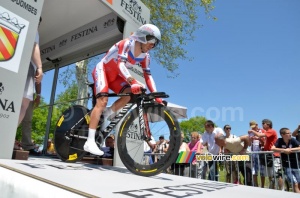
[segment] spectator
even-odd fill
[[[54,146],[54,142],[53,144],[52,139],[48,139],[47,146],[47,154],[53,155],[56,154]]]
[[[235,155],[240,154],[242,155],[246,154],[248,146],[250,145],[250,140],[248,135],[246,135],[238,137],[227,137],[221,134],[217,134],[219,135],[215,136],[215,140],[216,144],[220,146],[220,147],[224,147],[224,151],[226,151],[226,153],[230,153]],[[238,162],[239,168],[239,169],[242,173],[244,178],[244,184],[251,185],[252,181],[251,172],[251,168],[246,166],[246,170],[245,167],[245,162],[241,161]]]
[[[217,127],[215,127],[215,125],[212,120],[207,120],[205,123],[205,131],[203,135],[202,136],[202,143],[203,145],[207,145],[208,152],[213,155],[219,155],[221,151],[220,147],[215,143],[215,139],[214,139],[217,134],[220,134],[225,135],[223,130],[221,128]],[[217,163],[214,161],[210,161],[208,162],[209,168],[209,176],[208,178],[209,180],[218,181],[218,172]]]
[[[111,135],[107,137],[105,141],[105,146],[110,148],[114,148],[115,147],[114,142],[115,144],[114,135]]]
[[[179,164],[175,163],[170,167],[173,168],[174,168],[174,174],[177,175],[188,177],[190,170],[189,172],[190,164],[188,163],[181,163]],[[189,152],[190,150],[190,149],[187,143],[185,142],[184,141],[184,134],[182,131],[181,136],[181,145],[179,151],[179,153],[184,152]]]
[[[264,138],[260,138],[260,137],[254,135],[251,131],[253,130],[259,133],[263,133],[264,130],[259,128],[257,122],[253,120],[253,121],[250,122],[250,131],[249,135],[251,143],[251,151],[255,152],[259,152],[263,146],[264,142]],[[265,172],[261,169],[263,168],[260,163],[259,158],[259,154],[257,153],[253,153],[252,156],[252,162],[253,166],[252,168],[253,180],[254,186],[258,186],[258,182],[257,178],[258,174],[258,171],[263,172]],[[261,180],[261,184],[263,183]]]
[[[201,146],[201,144],[199,140],[199,133],[197,132],[192,132],[191,135],[191,140],[188,144],[189,150],[193,152],[197,152],[198,148],[198,146]],[[196,158],[195,155],[192,161],[191,168],[191,177],[196,178],[197,178],[198,174],[197,175],[198,171],[198,166],[199,168],[197,161],[196,162]]]
[[[281,168],[280,155],[279,153],[274,153],[274,156],[270,155],[261,155],[259,156],[260,160],[261,165],[262,163],[263,169],[262,167],[263,172],[261,172],[261,186],[264,187],[265,180],[265,176],[266,172],[269,178],[269,182],[270,184],[269,188],[275,188],[275,181],[273,177],[279,178],[278,179],[279,188],[281,189],[283,188],[283,184],[281,172]],[[272,146],[274,145],[277,140],[277,133],[273,128],[272,121],[268,119],[264,119],[263,121],[262,119],[262,124],[263,128],[265,131],[264,133],[260,133],[254,130],[249,130],[248,132],[249,134],[253,133],[255,136],[260,137],[260,138],[265,137],[265,142],[263,151],[271,151]],[[274,165],[275,174],[274,175],[273,168],[273,163]],[[274,163],[272,162],[273,158],[275,156]]]
[[[42,64],[40,53],[39,42],[39,35],[37,31],[33,48],[33,51],[30,64],[28,70],[22,102],[21,107],[18,123],[18,126],[24,120],[22,129],[22,146],[24,150],[28,150],[30,154],[35,155],[39,154],[34,150],[34,146],[31,139],[31,126],[32,114],[34,106],[38,106],[40,99],[41,83],[43,75]],[[34,85],[35,83],[36,95],[35,101],[33,105],[34,89]],[[39,25],[43,19],[40,17]],[[26,114],[25,121],[24,118],[25,114]]]
[[[300,125],[298,125],[298,127],[293,131],[292,136],[296,138],[296,140],[300,142]]]
[[[245,135],[238,137],[227,137],[220,133],[214,137],[215,141],[215,144],[219,146],[220,147],[224,147],[224,151],[225,149],[229,152],[235,154],[246,154],[248,146],[249,146],[250,142],[249,136]]]
[[[26,111],[26,113],[21,123],[22,127],[22,135],[21,144],[23,149],[27,151],[29,151],[29,155],[40,155],[40,153],[35,150],[35,146],[31,136],[32,128],[32,122],[33,112],[34,108],[38,107],[40,103],[41,83],[35,83],[35,91],[36,89],[35,99],[34,101],[30,101],[29,105]]]
[[[281,128],[280,130],[280,134],[282,138],[279,138],[276,142],[271,148],[271,150],[277,152],[281,152],[281,156],[285,174],[286,174],[289,184],[290,182],[293,186],[294,192],[299,193],[300,193],[300,172],[296,155],[296,153],[291,153],[295,151],[300,151],[300,144],[296,139],[292,138],[291,137],[291,133],[289,129],[287,128]]]
[[[104,158],[108,158],[113,159],[114,153],[115,143],[115,139],[114,135],[110,135],[106,137],[105,142],[105,147],[102,148],[102,149],[104,152],[104,154],[100,157]]]
[[[156,147],[154,152],[158,154],[159,155],[155,155],[155,162],[159,161],[163,155],[167,150],[168,149],[168,145],[162,134],[159,138],[159,140],[156,144]]]
[[[204,160],[199,161],[201,162],[197,162],[199,163],[198,174],[198,176],[199,174],[201,179],[206,179],[208,166],[208,161]],[[198,144],[198,146],[197,153],[195,154],[199,154],[203,155],[208,154],[207,145],[208,144],[204,145],[201,143],[202,144]],[[199,141],[202,142],[202,137],[199,133]]]
[[[238,179],[237,162],[235,161],[224,161],[225,165],[226,175],[226,181],[227,183],[231,183],[232,180],[234,182],[232,183],[238,184]],[[226,138],[236,138],[238,137],[233,134],[231,134],[231,126],[229,125],[225,125],[223,128],[225,132],[226,136]],[[227,154],[231,152],[227,149],[224,149],[224,154]]]
[[[39,42],[39,36],[38,31],[37,31],[34,44],[33,51],[31,59],[31,62],[29,66],[24,92],[21,108],[19,118],[18,125],[21,123],[25,115],[27,109],[29,105],[30,101],[33,101],[34,89],[34,83],[38,83],[37,84],[41,83],[43,75],[42,64],[40,53]],[[41,17],[40,20],[40,24],[42,20],[42,18]]]
[[[145,155],[144,158],[145,164],[150,165],[148,164],[153,164],[153,162],[155,159],[153,155],[152,154],[155,149],[156,145],[156,142],[153,136],[152,135],[151,140],[148,140],[144,141],[144,151]]]

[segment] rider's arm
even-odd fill
[[[131,85],[135,83],[137,83],[137,81],[132,77],[127,68],[125,65],[128,59],[128,53],[130,46],[129,47],[130,41],[131,40],[126,39],[121,41],[117,44],[118,46],[118,57],[117,62],[120,76],[123,78]]]
[[[142,67],[145,80],[146,83],[148,88],[150,91],[151,92],[155,92],[157,91],[156,86],[151,74],[149,66],[150,62],[150,58],[148,53],[147,56],[145,58],[141,63],[141,65]]]

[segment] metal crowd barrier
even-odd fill
[[[283,186],[284,190],[289,191],[294,191],[294,185],[290,184],[287,180],[287,172],[288,168],[291,168],[291,160],[296,160],[297,168],[300,174],[300,151],[294,152],[296,157],[296,158],[290,159],[290,155],[287,155],[288,157],[287,163],[289,167],[283,167],[283,162],[280,154],[279,157],[275,157],[273,151],[259,151],[257,152],[250,152],[245,154],[250,156],[249,161],[228,161],[213,161],[212,164],[218,163],[219,166],[218,169],[221,169],[217,175],[211,175],[212,180],[215,178],[220,178],[220,173],[225,174],[225,183],[226,181],[226,168],[225,163],[228,163],[230,166],[230,183],[237,183],[251,186],[255,186],[254,181],[254,159],[258,160],[258,169],[257,180],[259,175],[261,178],[261,171],[264,170],[265,175],[265,185],[268,179],[269,184],[269,188],[274,189],[282,190],[279,186],[278,180],[280,176],[283,182]],[[209,172],[208,161],[204,160],[203,161],[199,161],[195,164],[191,163],[195,155],[195,152],[183,152],[186,154],[179,154],[176,160],[166,172],[172,174],[180,176],[190,177],[202,179],[207,179],[210,174]],[[145,156],[162,156],[165,154],[153,153],[145,153]],[[237,171],[237,181],[233,181],[233,171]],[[261,186],[261,179],[257,182],[256,186]],[[280,167],[275,163],[278,161],[280,162]],[[261,164],[264,161],[265,166],[263,168]],[[233,164],[235,164],[236,170],[233,170],[234,168]],[[240,173],[243,177],[243,180],[241,180]],[[226,154],[231,156],[234,154]]]

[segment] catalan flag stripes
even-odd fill
[[[181,152],[180,152],[178,157],[176,161],[176,163],[190,163],[192,162],[196,152],[194,151],[183,151]]]
[[[2,26],[0,26],[0,61],[7,60],[11,58],[14,54],[18,38],[18,34],[14,32],[9,30],[6,28]]]

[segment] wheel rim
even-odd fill
[[[157,141],[158,137],[162,135],[164,136],[165,140],[169,140],[169,148],[167,152],[160,158],[158,162],[151,164],[147,164],[150,155],[145,155],[143,151],[146,143],[141,138],[138,132],[139,125],[138,124],[138,120],[137,111],[133,111],[130,116],[126,117],[120,128],[120,133],[118,137],[118,147],[121,159],[126,167],[133,173],[145,176],[149,176],[157,174],[173,163],[176,159],[177,155],[180,145],[180,130],[177,122],[169,111],[164,108],[157,108],[153,109],[147,109],[148,115],[148,120],[154,122],[149,122],[149,126],[152,134]]]

